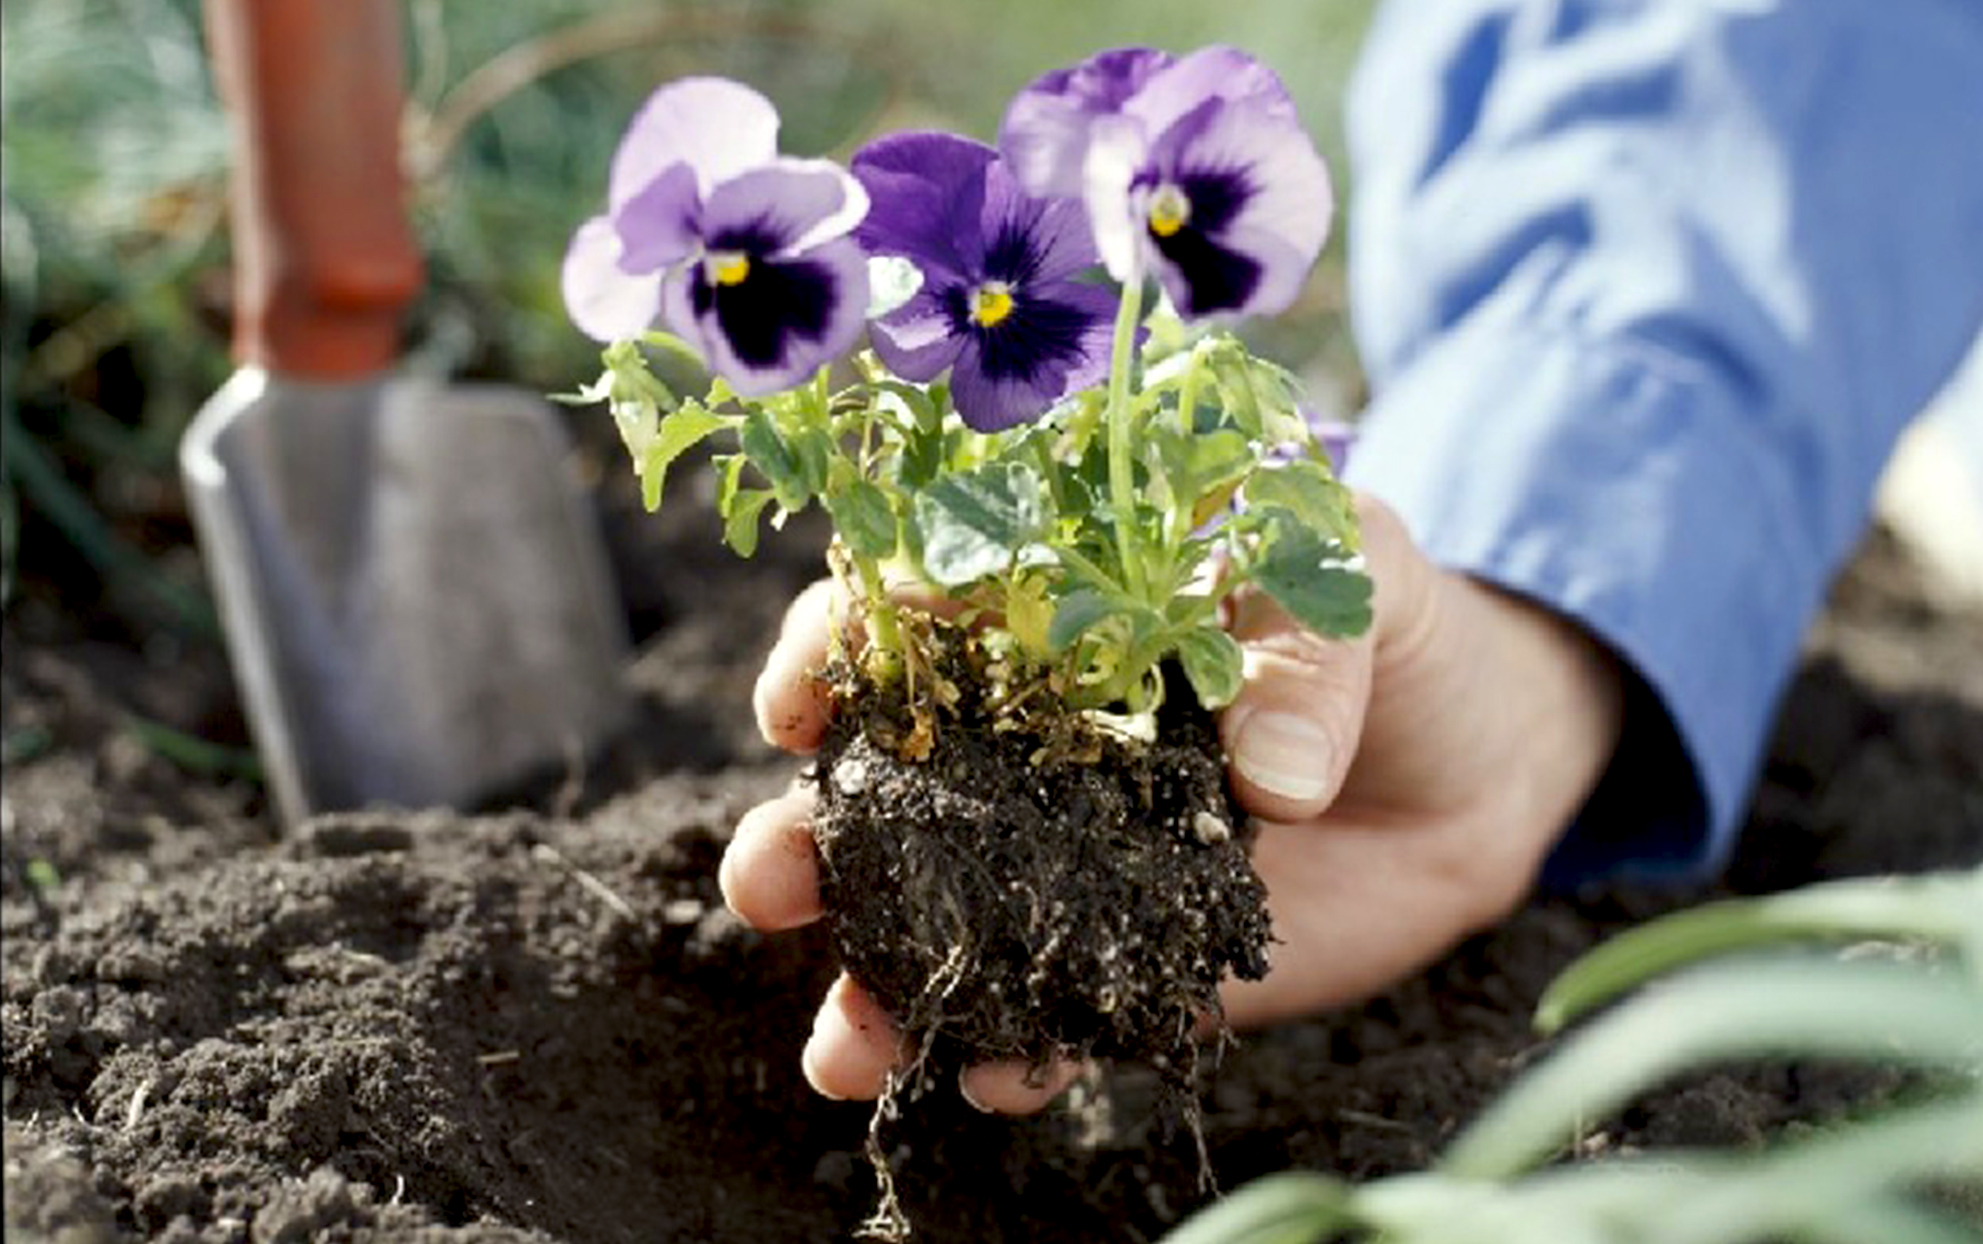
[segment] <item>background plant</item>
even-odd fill
[[[906,627],[884,567],[897,562],[978,614],[1016,700],[1044,672],[1048,704],[1123,710],[1138,736],[1151,737],[1171,658],[1208,708],[1229,703],[1242,683],[1242,653],[1220,624],[1220,606],[1239,587],[1255,585],[1319,635],[1354,636],[1370,622],[1353,507],[1301,411],[1293,378],[1213,327],[1220,316],[1275,314],[1293,303],[1326,238],[1332,207],[1330,178],[1278,80],[1245,53],[1220,45],[1181,56],[1141,48],[1109,51],[1027,85],[1007,111],[998,148],[944,131],[895,132],[863,147],[847,170],[778,154],[776,107],[744,84],[702,75],[663,84],[632,119],[613,159],[607,210],[579,227],[563,265],[563,289],[577,327],[607,345],[605,374],[577,398],[607,401],[653,505],[670,461],[711,432],[729,432],[716,500],[733,547],[755,547],[757,516],[769,503],[778,522],[817,499],[835,521],[833,556],[869,623],[860,657],[879,689],[901,681],[919,723],[930,691],[947,698],[926,626]],[[647,361],[653,348],[707,360],[719,376],[708,399],[681,403]],[[859,338],[866,318],[873,347],[838,390],[830,371]],[[1115,93],[1090,87],[1086,72],[1119,84]],[[1106,268],[1118,292],[1082,278]],[[1163,298],[1147,313],[1146,280]]]
[[[419,366],[503,378],[543,392],[565,386],[592,354],[571,332],[557,293],[557,259],[573,226],[590,212],[620,125],[657,80],[704,71],[764,83],[789,110],[787,146],[803,154],[847,152],[877,129],[929,124],[989,134],[1002,96],[1038,69],[1116,39],[1186,47],[1221,37],[1269,50],[1330,155],[1340,151],[1340,89],[1371,5],[1365,0],[1320,7],[1278,0],[1224,13],[1176,0],[1105,10],[1041,0],[1015,0],[991,20],[972,7],[934,8],[902,0],[776,0],[655,6],[604,0],[408,0],[410,154],[432,285],[411,326]],[[21,0],[0,7],[0,309],[0,405],[6,420],[0,490],[0,595],[14,600],[24,559],[31,578],[85,602],[103,596],[96,623],[116,633],[210,646],[219,642],[198,572],[189,560],[171,453],[190,414],[226,375],[225,131],[200,44],[199,0]],[[1341,329],[1340,263],[1332,252],[1296,313],[1262,329],[1275,355],[1316,376],[1354,374],[1347,336]]]
[[[1770,1240],[1828,1244],[1956,1244],[1983,1239],[1983,867],[1966,873],[1829,883],[1768,898],[1720,903],[1680,913],[1627,933],[1587,955],[1558,978],[1539,1005],[1538,1025],[1552,1033],[1649,979],[1660,984],[1571,1035],[1557,1052],[1519,1080],[1458,1138],[1433,1170],[1354,1187],[1321,1173],[1283,1173],[1243,1189],[1166,1236],[1167,1244],[1286,1244],[1342,1238],[1405,1244],[1737,1244]],[[1920,1089],[1905,1103],[1753,1154],[1649,1153],[1584,1164],[1543,1165],[1575,1143],[1586,1126],[1685,1068],[1756,1056],[1851,1059],[1920,1070]]]

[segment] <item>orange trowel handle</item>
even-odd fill
[[[232,218],[236,272],[236,355],[286,375],[325,380],[349,379],[389,369],[397,355],[400,314],[419,289],[422,267],[405,215],[399,136],[402,112],[400,16],[395,0],[205,0],[208,36],[221,90],[233,113],[234,170]]]

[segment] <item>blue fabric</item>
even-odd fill
[[[1549,865],[1549,879],[1698,877],[1722,863],[1747,799],[1774,707],[1826,585],[1863,530],[1876,477],[1902,427],[1952,372],[1983,321],[1983,0],[1395,0],[1380,15],[1351,91],[1351,307],[1373,394],[1348,478],[1394,505],[1434,559],[1576,617],[1624,659],[1633,679],[1625,739],[1610,774]]]

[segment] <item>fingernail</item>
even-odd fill
[[[1247,717],[1241,724],[1233,749],[1233,766],[1243,778],[1265,792],[1292,801],[1305,802],[1321,798],[1329,791],[1330,779],[1331,740],[1325,730],[1311,719],[1290,713],[1263,709]]]
[[[978,1098],[971,1089],[972,1068],[967,1068],[958,1075],[958,1091],[963,1100],[980,1113],[991,1114],[994,1110]]]

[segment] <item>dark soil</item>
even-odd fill
[[[1266,975],[1269,932],[1265,889],[1252,867],[1210,716],[1191,699],[1172,696],[1153,745],[1131,744],[1072,715],[1004,715],[989,707],[981,651],[961,629],[937,625],[930,638],[950,653],[955,702],[929,705],[929,754],[905,760],[904,737],[918,737],[902,700],[857,681],[814,766],[821,801],[813,826],[822,861],[822,896],[836,955],[900,1026],[915,1063],[905,1081],[914,1096],[976,1062],[1008,1059],[1043,1069],[1053,1060],[1120,1059],[1147,1064],[1175,1089],[1195,1127],[1195,1028],[1218,1011],[1218,983],[1229,974],[1256,980]],[[895,715],[862,707],[893,699]]]
[[[614,523],[631,610],[646,640],[636,676],[646,716],[609,758],[537,792],[534,805],[477,817],[384,813],[328,818],[283,841],[256,786],[225,761],[166,747],[132,715],[224,743],[242,739],[218,649],[122,631],[53,578],[26,579],[5,621],[5,879],[0,880],[8,1239],[83,1241],[782,1241],[843,1240],[871,1209],[875,1183],[862,1158],[869,1108],[814,1098],[797,1070],[815,1001],[834,971],[824,932],[760,938],[724,912],[713,879],[722,844],[743,809],[786,784],[798,766],[768,753],[748,724],[748,686],[785,600],[816,567],[817,543],[787,541],[758,563],[732,564],[686,489],[669,517]],[[1366,1007],[1243,1037],[1206,1076],[1204,1132],[1214,1171],[1226,1187],[1289,1165],[1365,1178],[1419,1167],[1540,1049],[1526,1018],[1545,981],[1602,936],[1683,901],[1869,872],[1973,864],[1983,857],[1983,616],[1937,611],[1899,551],[1876,537],[1836,592],[1783,718],[1739,861],[1722,887],[1666,896],[1604,890],[1542,901]],[[1201,1201],[1197,1147],[1162,1108],[1163,1076],[1128,1065],[1089,1081],[1044,1117],[1016,1122],[981,1116],[946,1091],[916,1101],[887,1131],[905,1209],[928,1241],[1149,1241]],[[1752,1143],[1792,1122],[1859,1107],[1893,1090],[1886,1072],[1806,1066],[1733,1069],[1688,1080],[1591,1129],[1589,1148]]]

